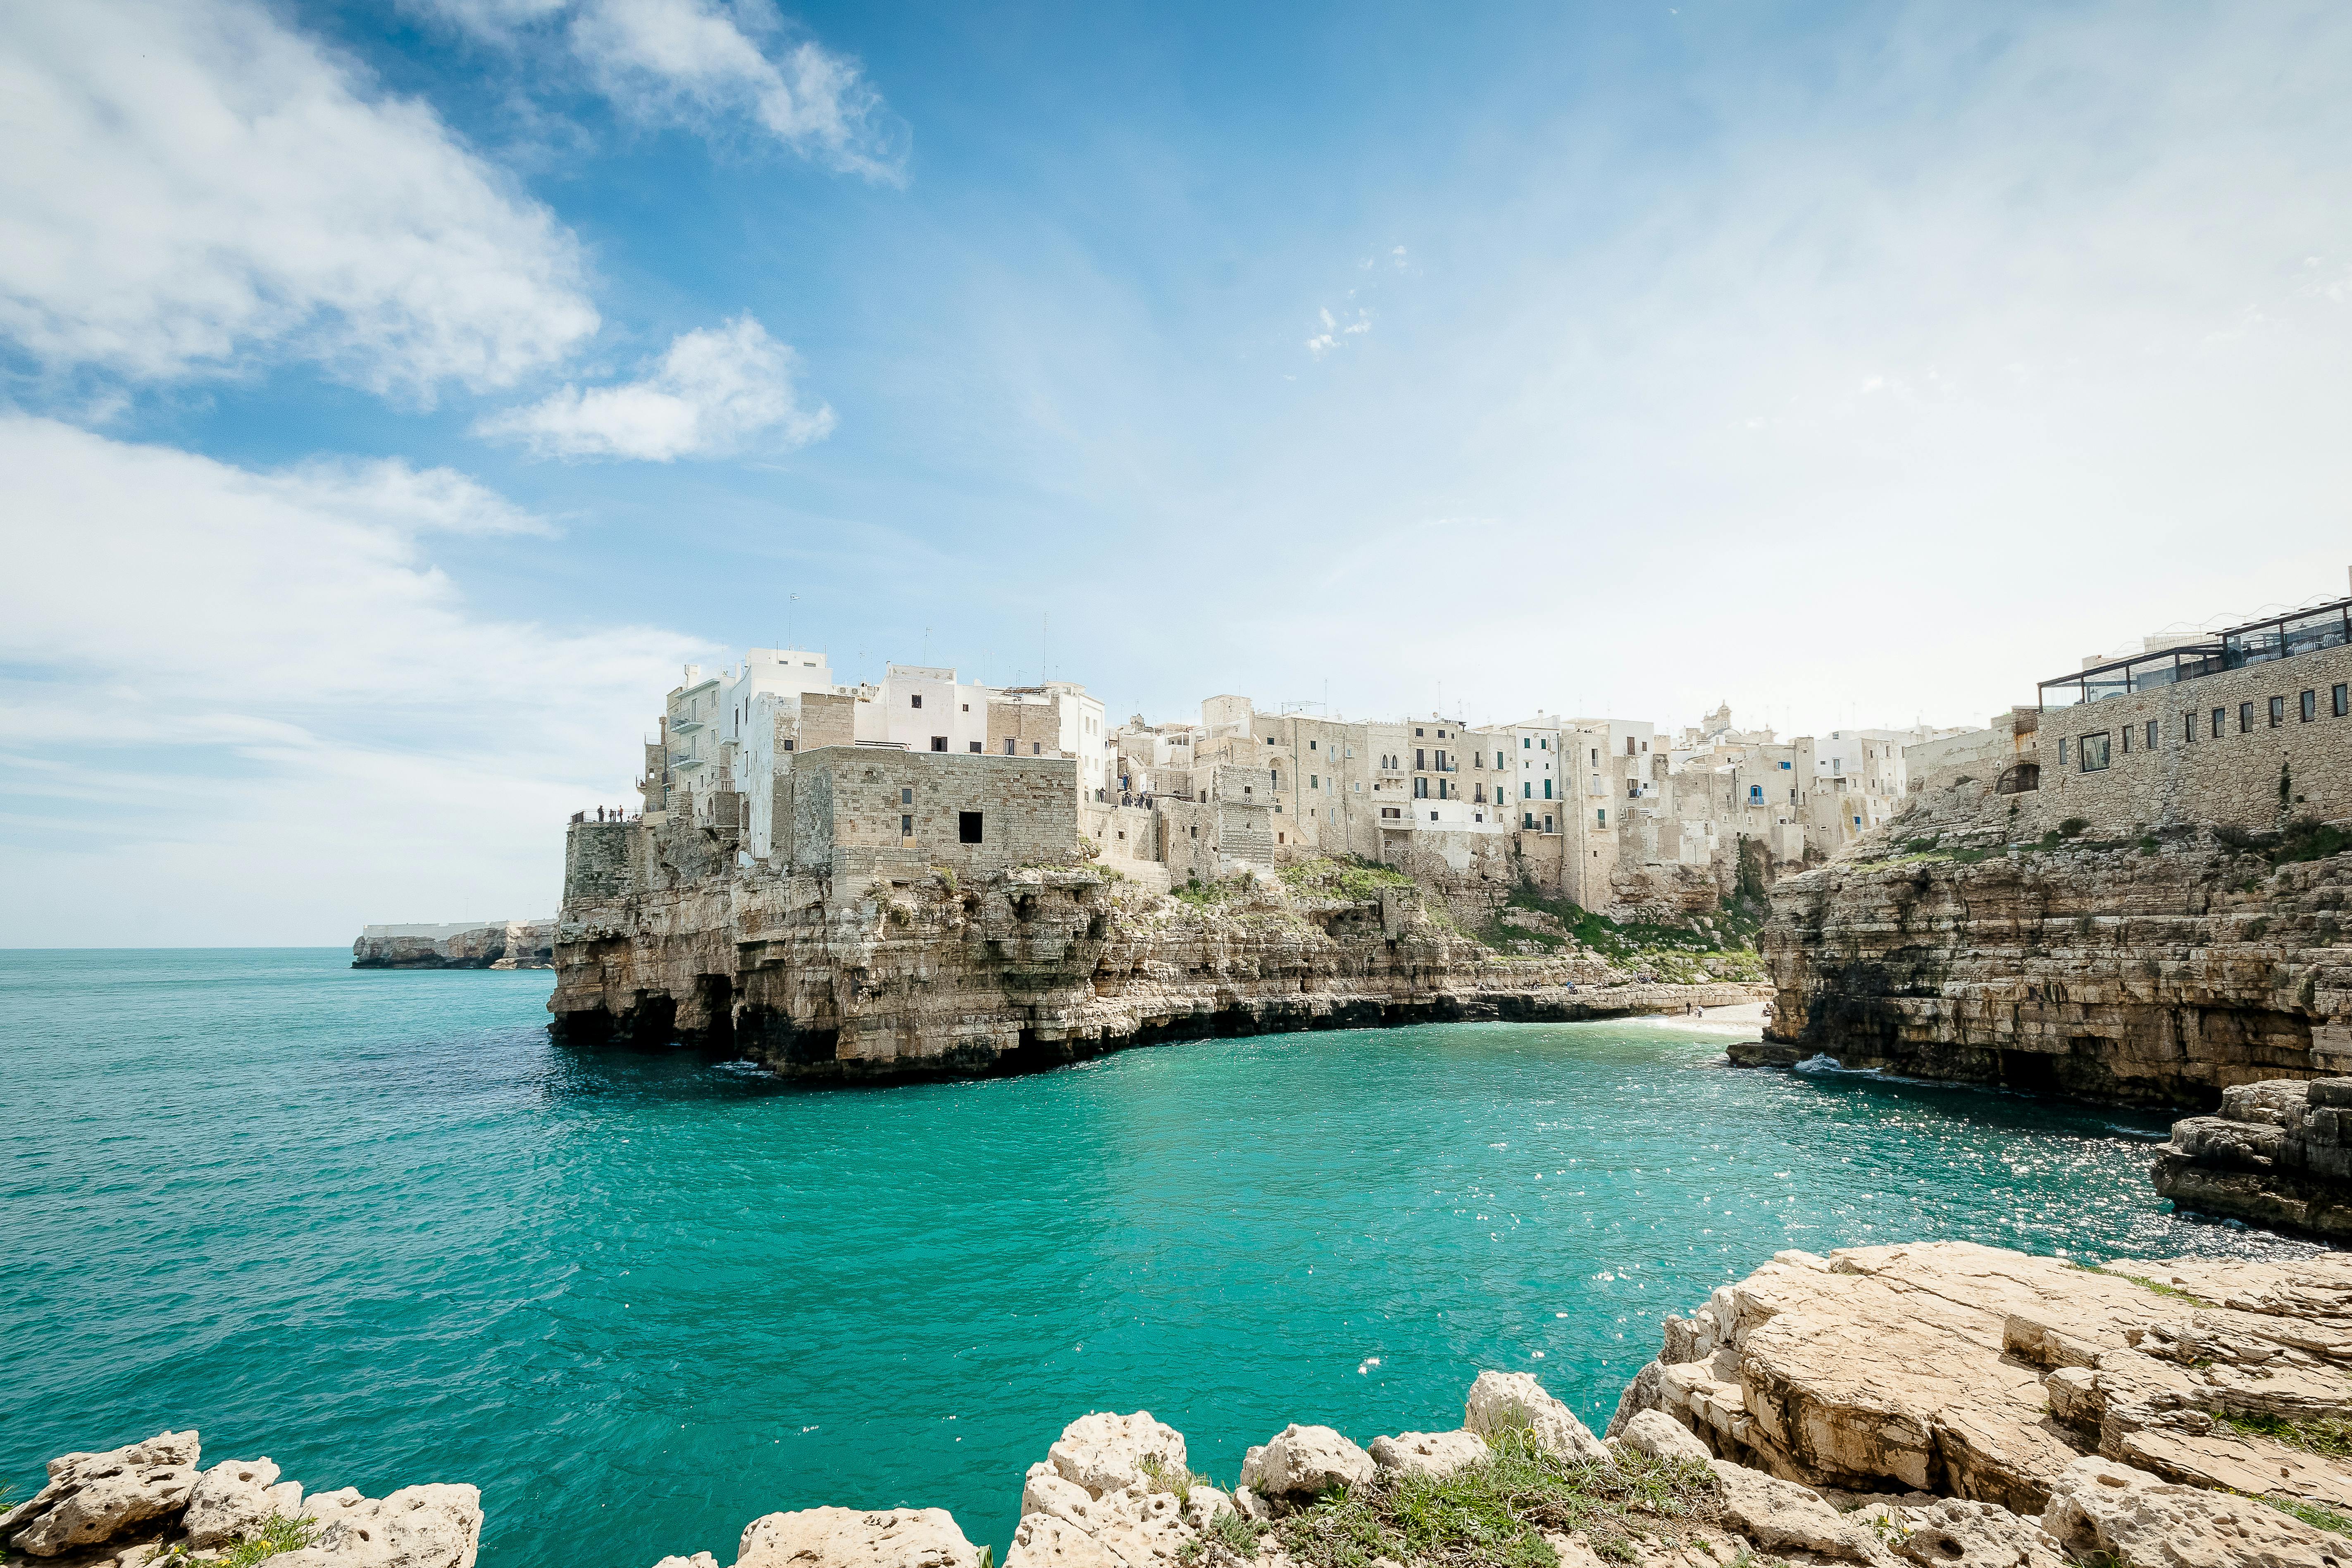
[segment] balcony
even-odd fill
[[[2064,707],[2126,696],[2310,652],[2352,645],[2352,598],[2228,629],[2212,640],[2116,660],[2039,684],[2040,708]]]

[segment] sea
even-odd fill
[[[1192,1468],[1231,1485],[1244,1450],[1296,1419],[1353,1436],[1458,1426],[1465,1389],[1482,1368],[1532,1372],[1598,1429],[1660,1339],[1659,1323],[1780,1251],[1954,1237],[2076,1258],[2300,1255],[2307,1245],[2169,1213],[2146,1175],[2162,1118],[1844,1072],[1729,1069],[1721,1034],[1676,1021],[1437,1026],[1170,1044],[1025,1077],[859,1088],[795,1085],[693,1050],[566,1047],[547,1035],[548,973],[352,971],[341,949],[0,952],[0,1481],[29,1496],[47,1458],[196,1426],[208,1459],[267,1456],[311,1489],[467,1480],[484,1494],[483,1568],[646,1568],[663,1555],[711,1550],[725,1563],[753,1517],[817,1505],[943,1507],[1001,1557],[1016,1524],[1024,1470],[1082,1413],[1145,1410],[1185,1433]]]

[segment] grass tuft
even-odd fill
[[[1179,1560],[1184,1568],[1193,1568],[1204,1560],[1221,1562],[1229,1557],[1245,1562],[1255,1556],[1262,1538],[1272,1531],[1275,1527],[1233,1510],[1218,1511],[1210,1518],[1202,1534],[1187,1541],[1180,1551]]]
[[[1690,1460],[1661,1461],[1622,1448],[1613,1464],[1582,1465],[1549,1454],[1525,1428],[1489,1435],[1490,1457],[1444,1478],[1384,1473],[1364,1487],[1337,1494],[1276,1524],[1281,1544],[1291,1556],[1315,1568],[1369,1568],[1375,1558],[1448,1568],[1555,1568],[1557,1557],[1542,1532],[1581,1531],[1596,1555],[1620,1561],[1634,1560],[1633,1532],[1675,1534],[1674,1522],[1706,1523],[1717,1516],[1720,1486],[1708,1466]]]
[[[305,1517],[292,1518],[273,1514],[255,1535],[215,1552],[192,1554],[184,1545],[174,1547],[160,1563],[171,1564],[202,1564],[205,1568],[250,1568],[274,1555],[312,1545],[320,1530],[317,1521]]]
[[[1213,1485],[1207,1477],[1181,1465],[1169,1466],[1155,1455],[1146,1455],[1138,1463],[1150,1484],[1150,1489],[1167,1492],[1181,1501],[1189,1498],[1192,1488],[1196,1485]]]
[[[2259,1500],[2316,1529],[2352,1537],[2352,1518],[2323,1506],[2301,1500],[2263,1496]]]
[[[1358,857],[1323,858],[1301,861],[1283,868],[1279,875],[1291,889],[1306,895],[1360,901],[1377,900],[1382,888],[1414,886],[1414,879],[1402,870]]]
[[[2242,1415],[2221,1414],[2215,1420],[2241,1433],[2268,1437],[2289,1447],[2315,1455],[2339,1458],[2352,1458],[2352,1418],[2326,1416],[2297,1420],[2265,1415]]]

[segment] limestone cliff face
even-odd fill
[[[2226,1089],[2219,1114],[2177,1121],[2169,1142],[2158,1151],[2151,1174],[2158,1192],[2179,1209],[2231,1217],[2319,1237],[2340,1247],[2352,1241],[2352,1079],[2270,1081]]]
[[[657,889],[568,905],[555,942],[554,1027],[567,1037],[694,1041],[799,1076],[845,1078],[976,1074],[1045,1066],[1126,1045],[1212,1036],[1460,1019],[1570,1019],[1758,1000],[1761,987],[1643,985],[1594,958],[1503,958],[1425,910],[1417,888],[1388,886],[1363,899],[1303,896],[1269,876],[1223,889],[1203,903],[1152,893],[1087,867],[1021,868],[962,880],[949,874],[696,874]]]
[[[2352,1059],[2351,854],[2273,866],[2262,853],[2234,851],[2200,828],[2107,846],[2066,841],[1903,855],[1901,844],[1861,844],[1851,857],[1775,885],[1772,919],[1759,941],[1776,986],[1769,1041],[1785,1059],[1824,1052],[1843,1065],[2138,1104],[2212,1107],[2231,1084],[2341,1072]]]
[[[354,942],[352,968],[446,968],[497,969],[551,968],[555,921],[541,920],[530,921],[495,921],[471,926],[368,926]]]

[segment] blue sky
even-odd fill
[[[2315,6],[781,7],[721,0],[418,0],[346,6],[125,0],[0,16],[0,426],[15,571],[0,589],[0,877],[38,895],[0,917],[0,944],[341,941],[362,921],[479,917],[553,907],[562,816],[626,793],[635,741],[679,664],[799,631],[852,675],[929,653],[991,679],[1081,679],[1120,713],[1181,716],[1211,691],[1330,702],[1350,717],[1461,707],[1475,720],[1546,709],[1687,722],[1717,700],[1799,732],[1855,722],[1978,722],[2083,657],[2158,628],[2346,592],[2352,237],[2352,13]]]

